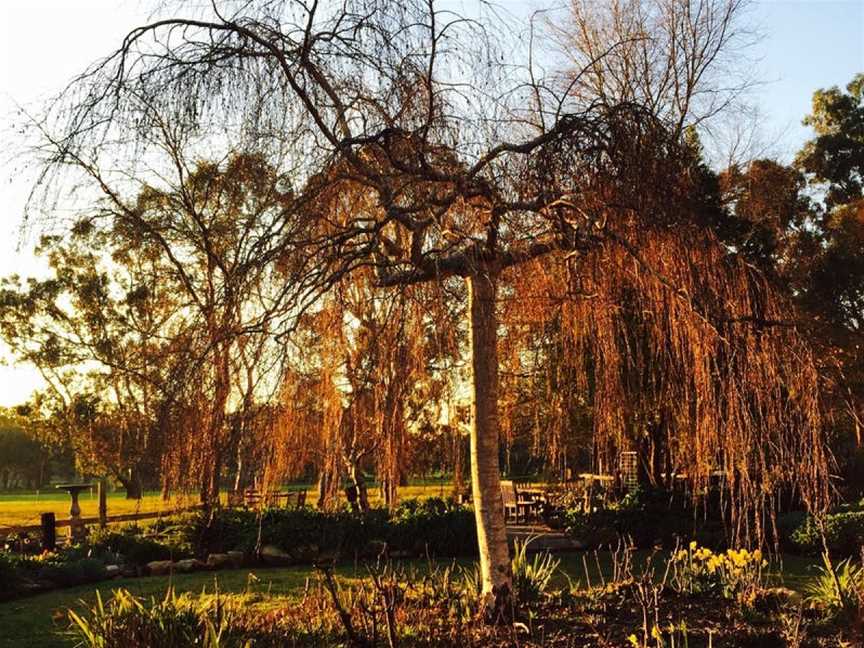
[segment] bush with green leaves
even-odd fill
[[[677,492],[658,490],[646,492],[637,487],[618,501],[596,510],[584,511],[580,502],[565,510],[560,516],[560,525],[570,536],[592,548],[608,548],[616,546],[621,539],[640,548],[650,548],[659,544],[670,549],[682,541],[696,540],[699,544],[718,549],[725,547],[726,539],[723,521],[718,514],[705,515],[704,509],[694,510],[694,504],[687,496]]]
[[[21,575],[16,561],[12,554],[0,551],[0,600],[10,597],[16,593],[21,582]]]
[[[92,531],[86,543],[97,552],[114,554],[127,564],[142,565],[152,561],[175,560],[189,557],[193,554],[190,546],[179,542],[165,542],[143,535],[143,531],[140,527],[129,526],[119,530],[101,529]]]
[[[828,548],[832,555],[846,557],[858,555],[864,545],[864,511],[856,510],[850,510],[830,514],[826,516],[824,526],[825,538]],[[797,526],[786,527],[786,538],[781,534],[784,546],[797,552],[813,555],[820,555],[824,549],[819,525],[810,517],[802,516]]]
[[[105,563],[100,559],[82,554],[79,548],[73,550],[63,550],[56,552],[47,552],[37,556],[8,554],[0,554],[0,571],[8,573],[12,586],[8,589],[14,592],[23,582],[47,582],[59,587],[73,586],[97,582],[105,578]]]
[[[644,509],[624,508],[609,508],[587,513],[577,509],[566,510],[563,516],[564,528],[567,534],[590,547],[614,547],[622,537],[631,541],[638,547],[649,548],[658,543],[672,547],[678,539],[689,538],[694,535],[693,519],[680,512],[648,507]],[[715,541],[708,527],[695,534],[706,533],[711,537],[711,542]]]
[[[106,577],[105,564],[100,560],[93,558],[85,558],[69,561],[61,559],[52,559],[50,556],[40,561],[41,565],[37,576],[38,580],[48,581],[60,587],[67,587],[98,582]]]
[[[237,549],[252,554],[258,546],[274,545],[288,552],[301,548],[314,546],[321,552],[343,555],[352,555],[354,551],[359,551],[369,539],[382,539],[386,533],[387,512],[378,508],[366,514],[358,514],[346,511],[324,512],[309,507],[296,509],[270,509],[260,512],[241,510],[222,510],[215,513],[211,520],[202,514],[189,518],[184,539],[192,544],[200,555]]]
[[[187,517],[183,540],[191,544],[199,555],[236,550],[252,553],[259,547],[274,545],[289,553],[305,554],[305,549],[312,547],[322,554],[351,557],[361,552],[372,541],[385,541],[390,550],[437,556],[473,555],[476,551],[476,528],[472,511],[436,497],[425,500],[406,500],[390,515],[386,509],[373,509],[364,514],[347,511],[324,512],[308,507],[296,509],[269,509],[261,512],[233,509],[217,511],[211,520],[201,514]]]
[[[439,498],[428,498],[424,500],[408,500],[399,506],[388,520],[385,539],[391,550],[404,551],[433,556],[454,556],[475,555],[477,546],[476,525],[474,514],[470,509]]]

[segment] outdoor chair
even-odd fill
[[[501,491],[504,509],[505,519],[508,522],[512,521],[519,522],[519,509],[515,486],[512,481],[501,480]]]
[[[518,523],[522,521],[527,521],[530,516],[536,515],[537,505],[534,501],[527,501],[520,499],[517,488],[513,481],[509,480],[501,480],[501,490],[505,516],[505,521],[512,521]]]

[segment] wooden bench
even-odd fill
[[[280,492],[273,491],[263,492],[253,489],[248,489],[244,491],[233,491],[228,493],[228,506],[242,506],[246,508],[274,507],[293,508],[301,508],[306,505],[307,490]]]

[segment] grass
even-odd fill
[[[53,512],[58,519],[68,519],[71,500],[66,492],[50,489],[41,492],[15,493],[0,494],[0,536],[3,532],[3,527],[25,526],[40,524],[40,513]],[[161,511],[168,512],[175,508],[197,504],[197,496],[176,497],[167,502],[163,501],[159,492],[146,492],[141,500],[126,500],[124,491],[108,493],[107,507],[109,516],[132,513]],[[400,489],[400,497],[404,499],[418,497],[447,496],[451,490],[450,484],[442,481],[433,483],[425,483],[409,485]],[[91,491],[83,491],[78,498],[83,517],[98,517],[98,499],[95,486]],[[379,490],[375,488],[369,488],[370,503],[374,506],[382,502]],[[308,486],[307,501],[314,502],[317,495],[317,489],[313,486]]]
[[[93,604],[97,589],[105,599],[112,590],[122,587],[139,596],[161,598],[170,583],[178,593],[186,592],[199,593],[205,590],[209,592],[240,593],[248,589],[269,594],[276,603],[302,596],[307,579],[316,579],[314,568],[305,566],[284,568],[246,569],[210,573],[206,572],[165,577],[152,577],[121,579],[100,584],[70,588],[21,599],[0,605],[0,648],[68,648],[74,645],[71,639],[63,634],[68,625],[64,612],[71,607],[81,611],[81,604]],[[561,571],[567,574],[573,582],[585,586],[588,579],[594,586],[611,576],[612,558],[610,552],[564,554],[557,557],[561,559]],[[800,591],[813,576],[813,561],[804,558],[784,556],[782,574],[775,570],[770,576],[772,581]],[[336,569],[337,578],[352,579],[366,576],[364,568],[351,564],[343,564]],[[553,587],[565,587],[569,580],[559,572],[553,582]],[[647,552],[638,552],[635,561],[637,570],[646,559]],[[427,566],[426,561],[407,561],[419,570]],[[471,560],[459,560],[459,564],[471,565]]]

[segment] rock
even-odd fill
[[[774,587],[764,589],[758,592],[756,598],[755,607],[761,611],[771,610],[788,605],[797,607],[801,603],[802,599],[801,594],[785,587]]]
[[[146,567],[149,574],[155,576],[167,575],[171,573],[174,567],[174,563],[169,560],[165,561],[154,561],[147,563]]]
[[[237,568],[242,567],[245,561],[245,556],[244,552],[240,551],[230,551],[226,553],[231,561],[232,567]]]
[[[121,570],[120,566],[116,565],[107,565],[105,568],[105,574],[107,578],[117,578],[123,576],[123,570]]]
[[[175,570],[180,573],[189,573],[207,568],[207,564],[197,559],[186,559],[175,562],[174,566]]]
[[[406,550],[395,550],[390,552],[390,559],[406,559],[412,556],[411,552]]]
[[[379,556],[386,555],[387,549],[387,543],[381,540],[372,540],[367,542],[361,551],[362,558],[378,558]]]
[[[313,563],[319,556],[319,546],[312,544],[310,545],[302,545],[291,549],[291,556],[297,561],[303,563]]]
[[[28,594],[35,594],[56,589],[56,585],[48,581],[38,580],[36,581],[26,581],[20,585],[19,584],[18,590],[23,593]]]
[[[207,566],[213,569],[222,569],[234,566],[232,559],[227,553],[216,553],[214,554],[209,554],[206,561]]]
[[[338,551],[334,550],[329,550],[318,553],[317,558],[315,561],[319,564],[328,564],[336,562],[340,558]]]
[[[279,566],[290,565],[293,561],[293,557],[280,548],[273,545],[265,545],[260,552],[260,559],[266,564]]]

